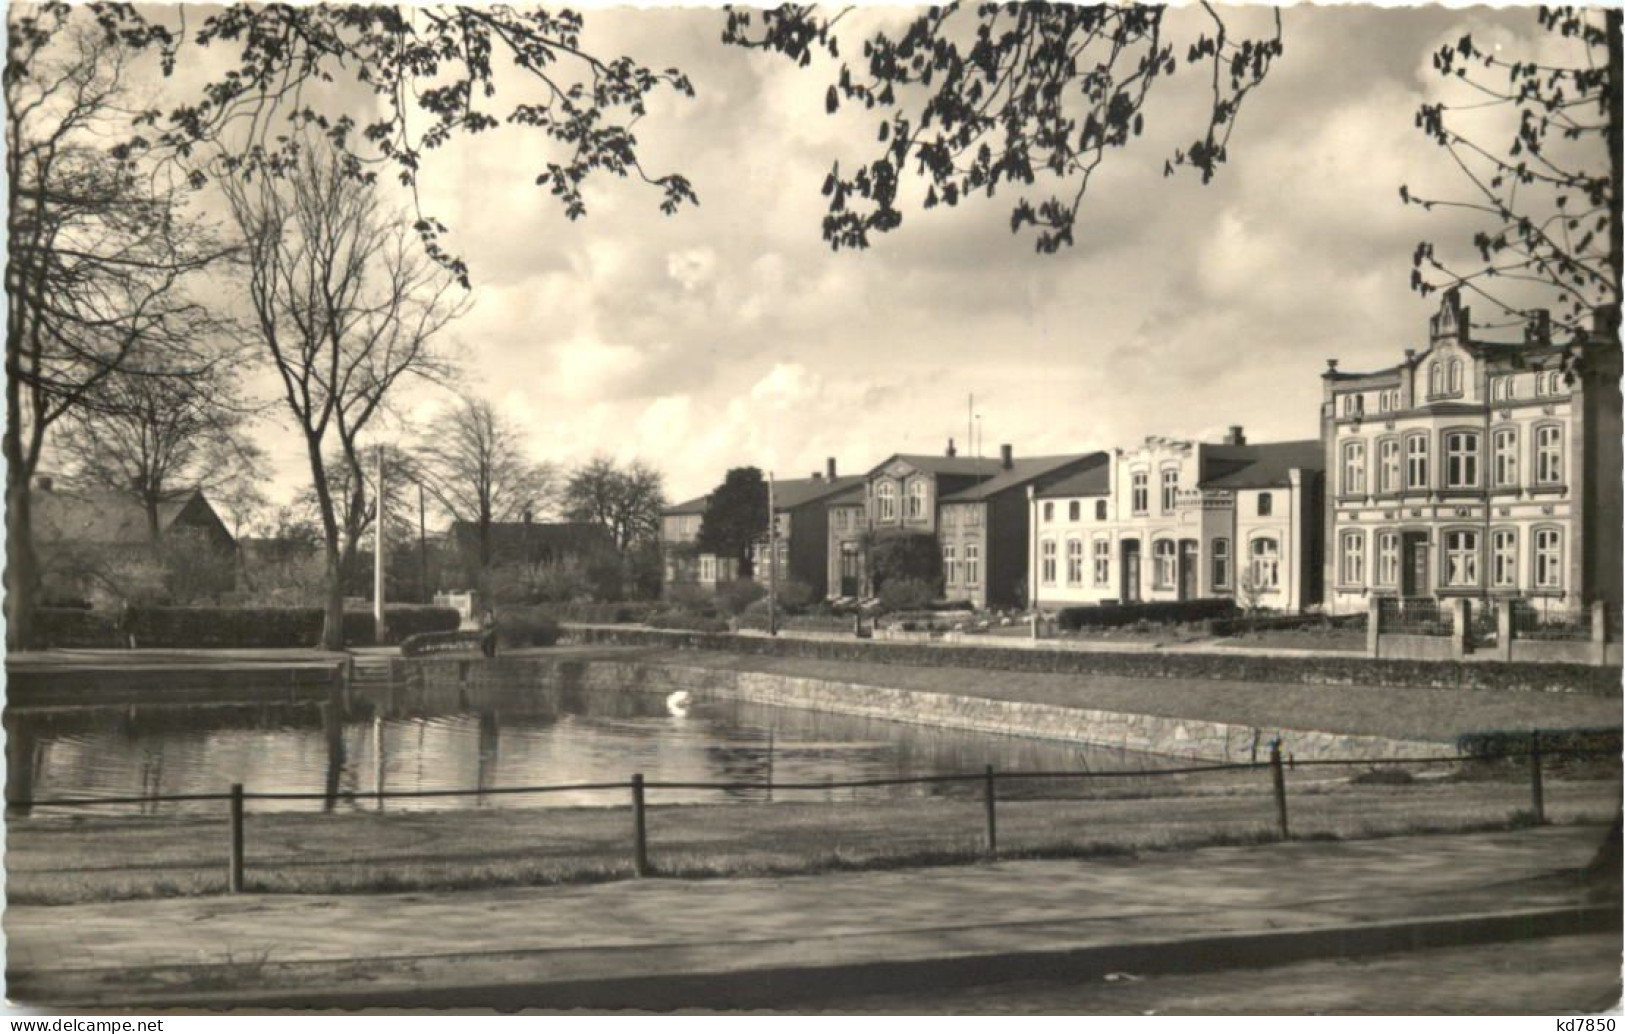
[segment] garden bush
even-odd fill
[[[1176,624],[1208,619],[1234,618],[1238,612],[1235,602],[1227,597],[1191,600],[1147,602],[1101,606],[1063,608],[1055,614],[1057,623],[1063,631],[1077,631],[1084,628],[1115,627],[1143,622],[1150,624]]]
[[[510,649],[553,646],[559,639],[559,623],[538,607],[523,608],[517,607],[499,608],[496,614],[496,625],[499,647]]]
[[[718,617],[680,610],[660,612],[651,616],[646,623],[650,628],[708,633],[724,633],[730,630],[727,621]]]
[[[894,578],[886,582],[882,587],[880,593],[881,606],[885,612],[920,610],[925,609],[936,597],[935,587],[929,582],[915,578]]]
[[[753,603],[765,597],[767,592],[765,587],[751,580],[740,579],[734,581],[719,583],[715,591],[716,606],[723,613],[729,615],[740,615]]]

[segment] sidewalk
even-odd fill
[[[259,895],[8,908],[8,996],[27,1003],[69,1005],[163,1003],[485,1004],[608,1007],[771,1004],[830,992],[1035,974],[1060,967],[1117,966],[1164,972],[1263,962],[1283,951],[1301,957],[1595,929],[1600,915],[1576,911],[1584,897],[1568,873],[1587,862],[1604,830],[1572,827],[1501,833],[1221,848],[1121,860],[1007,862],[980,866],[767,879],[629,881],[588,886],[335,897]],[[1618,914],[1602,917],[1617,932]]]

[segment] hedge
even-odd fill
[[[130,609],[125,627],[120,629],[118,612],[45,607],[36,612],[42,639],[50,647],[127,647],[127,636],[133,635],[139,648],[309,648],[319,646],[324,616],[321,608],[154,607]],[[461,621],[457,611],[449,607],[386,606],[386,618],[392,638],[399,640],[419,633],[457,630]],[[374,617],[370,611],[346,611],[342,619],[345,645],[369,645],[374,642]]]
[[[1218,637],[1228,637],[1263,631],[1290,630],[1305,628],[1328,629],[1332,628],[1365,630],[1369,614],[1358,614],[1333,616],[1313,614],[1266,615],[1211,619],[1207,624],[1209,634]]]
[[[1075,631],[1087,627],[1115,627],[1144,621],[1161,624],[1179,624],[1211,619],[1233,618],[1238,612],[1234,600],[1227,598],[1208,598],[1182,601],[1161,601],[1063,608],[1057,612],[1056,621],[1062,630]]]
[[[1043,649],[1024,647],[957,647],[927,644],[758,637],[696,632],[660,632],[632,629],[573,629],[570,637],[581,642],[716,650],[741,654],[798,657],[867,663],[1161,679],[1205,679],[1272,683],[1577,693],[1617,699],[1620,695],[1620,668],[1589,665],[1397,660],[1342,654],[1319,657],[1256,656],[1222,649],[1206,653],[1154,651],[1117,652]]]

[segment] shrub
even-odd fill
[[[936,585],[940,584],[942,575],[940,547],[935,536],[925,533],[909,532],[877,534],[870,547],[869,562],[875,584],[882,589],[888,582],[906,579],[918,580],[930,586],[928,599],[937,597]]]
[[[881,606],[886,612],[924,609],[933,601],[936,595],[933,585],[923,580],[914,578],[897,578],[886,582],[882,587],[880,593]]]
[[[403,656],[414,657],[444,653],[478,653],[480,644],[481,633],[476,631],[460,631],[456,632],[434,632],[413,634],[402,641],[400,648]]]
[[[715,592],[716,607],[723,613],[730,615],[738,615],[744,612],[749,605],[765,597],[767,590],[759,584],[749,580],[741,579],[735,581],[719,583]]]
[[[1180,601],[1165,601],[1104,606],[1062,608],[1056,615],[1057,624],[1065,631],[1077,631],[1083,628],[1137,625],[1147,628],[1152,624],[1174,624],[1210,618],[1233,618],[1236,614],[1236,603],[1226,597]]]
[[[678,584],[670,587],[666,594],[666,601],[677,609],[700,614],[715,613],[715,597],[709,592],[693,584]]]
[[[557,622],[539,608],[503,608],[496,613],[497,640],[500,648],[546,647],[554,645],[559,640],[559,627]]]
[[[650,628],[708,633],[723,633],[729,631],[728,622],[720,618],[681,610],[658,613],[650,617],[646,623]]]
[[[313,647],[319,645],[324,617],[322,608],[139,607],[129,610],[127,630],[139,647],[192,648],[282,648]],[[39,612],[43,637],[52,646],[125,646],[116,613],[44,609]],[[424,632],[455,631],[461,622],[457,611],[449,607],[387,606],[386,621],[396,639]],[[351,645],[368,645],[374,642],[374,620],[370,611],[346,611],[343,618],[344,641]]]
[[[780,607],[786,611],[793,613],[799,613],[804,611],[815,602],[816,597],[813,588],[805,582],[794,580],[789,580],[777,586],[776,598]]]

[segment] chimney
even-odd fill
[[[957,453],[954,442],[954,440],[951,436],[948,440],[945,455],[950,458],[956,457]]]
[[[1230,425],[1227,433],[1223,441],[1225,445],[1239,446],[1246,445],[1246,439],[1244,434],[1242,425]]]
[[[532,523],[533,515],[532,510],[527,506],[522,513],[522,520],[524,524],[528,525]]]
[[[815,481],[823,481],[822,472],[815,470],[810,475],[811,479]]]
[[[1009,470],[1013,468],[1013,446],[1010,444],[1001,444],[1000,448],[1001,460],[1002,469]]]
[[[833,481],[837,478],[837,465],[836,458],[832,456],[827,458],[826,463],[826,476],[828,480]]]
[[[1531,311],[1525,325],[1524,332],[1524,343],[1528,346],[1542,346],[1550,343],[1550,315],[1548,310],[1541,308]]]
[[[49,475],[41,475],[35,476],[34,483],[34,489],[40,492],[50,493],[53,489],[53,478]]]

